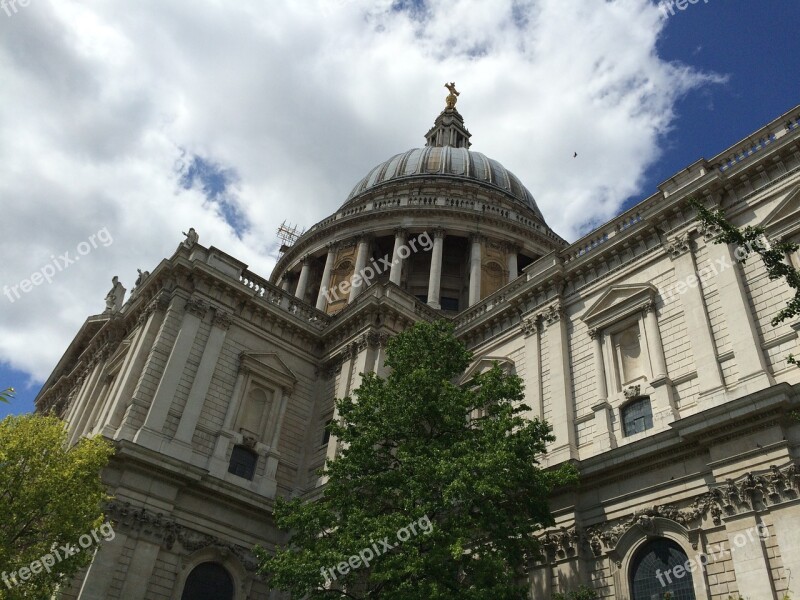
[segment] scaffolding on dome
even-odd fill
[[[299,226],[284,221],[278,229],[276,233],[278,238],[282,243],[279,252],[282,254],[286,252],[304,232],[304,230],[299,230]]]

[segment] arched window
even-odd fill
[[[246,447],[237,445],[232,450],[228,471],[233,474],[246,479],[252,480],[254,476],[258,458],[258,454]]]
[[[651,405],[649,397],[645,396],[633,400],[624,406],[621,411],[623,431],[623,436],[628,436],[640,433],[653,427],[653,418]]]
[[[640,549],[631,564],[630,582],[631,592],[631,600],[640,600],[663,599],[668,592],[670,600],[696,600],[691,572],[686,571],[684,567],[687,561],[687,555],[676,542],[666,539],[660,538],[649,542]]]
[[[232,577],[224,567],[218,563],[212,562],[205,562],[195,567],[187,577],[180,600],[234,600],[234,583]]]

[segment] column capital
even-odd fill
[[[341,245],[339,241],[331,241],[333,242],[328,242],[325,246],[326,250],[329,252],[333,252],[337,251],[340,247]]]
[[[563,319],[565,312],[561,303],[554,303],[539,315],[548,326],[552,325]]]
[[[393,229],[394,233],[395,238],[402,238],[404,239],[408,237],[408,229],[401,227],[397,227]]]
[[[446,231],[445,229],[440,227],[437,227],[433,229],[433,233],[434,239],[443,239],[446,235]]]
[[[646,317],[651,312],[655,314],[656,310],[656,305],[655,301],[651,299],[641,305],[641,310]]]
[[[589,336],[593,340],[601,340],[603,334],[601,329],[599,328],[593,328],[588,331]]]
[[[201,319],[205,316],[208,306],[204,301],[196,297],[192,297],[187,300],[185,307],[185,311],[190,314],[193,314]]]
[[[311,258],[310,254],[306,254],[300,259],[299,264],[302,266],[307,266],[311,263]]]
[[[228,330],[233,321],[231,314],[225,311],[216,311],[216,312],[212,320],[212,325],[224,330]]]
[[[528,337],[537,333],[541,331],[541,323],[538,315],[523,319],[520,324],[520,327],[524,337]]]
[[[475,243],[482,243],[486,241],[486,236],[482,234],[477,232],[474,232],[469,234],[469,241],[474,244]]]
[[[674,237],[662,245],[672,261],[691,251],[691,245],[688,232]]]
[[[370,243],[374,239],[374,235],[370,233],[362,232],[356,235],[356,239],[357,243]]]

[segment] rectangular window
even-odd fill
[[[643,432],[653,427],[653,421],[651,405],[649,397],[643,397],[632,401],[622,408],[622,414],[623,430],[624,436],[628,436]]]

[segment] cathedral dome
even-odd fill
[[[388,183],[420,177],[428,178],[432,177],[461,181],[475,182],[503,192],[513,200],[534,211],[539,218],[543,218],[530,191],[522,184],[518,178],[501,164],[479,152],[469,150],[465,147],[441,146],[427,146],[422,148],[415,148],[394,156],[373,168],[353,189],[346,200],[345,205],[362,194]]]

